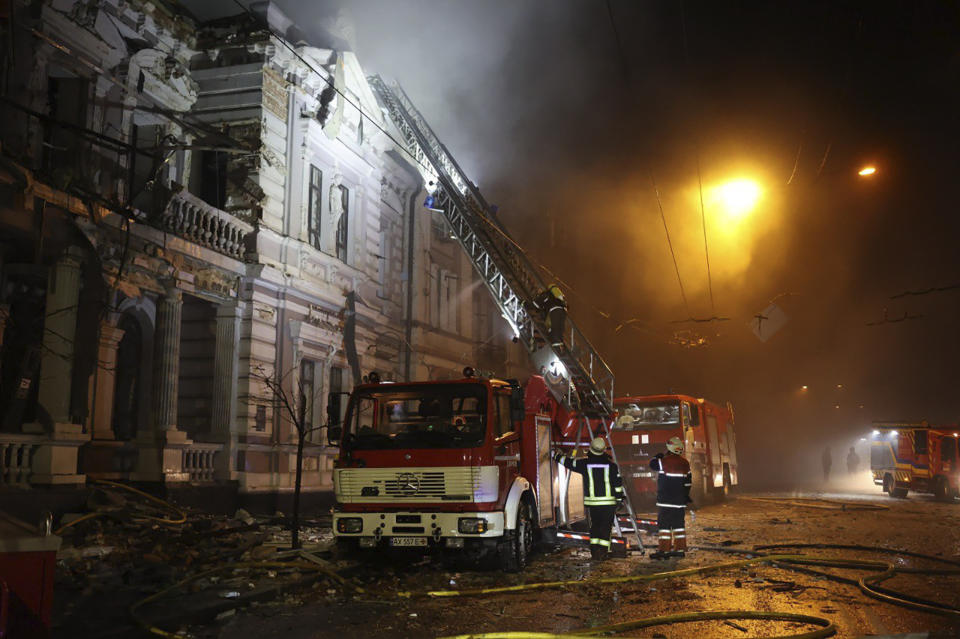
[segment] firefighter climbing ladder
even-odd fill
[[[392,89],[377,75],[367,79],[403,139],[423,178],[433,202],[430,208],[442,212],[453,233],[487,287],[503,315],[535,361],[548,349],[567,373],[563,400],[568,409],[580,411],[585,417],[600,419],[612,451],[607,424],[612,424],[613,373],[575,324],[568,317],[562,346],[551,347],[544,315],[536,310],[535,299],[547,287],[525,253],[500,223],[474,183],[470,181],[399,85]],[[626,500],[632,521],[636,521],[629,495]],[[639,548],[643,545],[637,532]]]

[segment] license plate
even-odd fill
[[[396,547],[424,547],[428,545],[428,542],[427,538],[417,537],[393,537],[391,540],[391,546]]]

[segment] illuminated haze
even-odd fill
[[[322,45],[333,37],[348,38],[366,69],[399,80],[453,154],[499,210],[518,241],[567,283],[572,315],[610,361],[622,393],[647,394],[672,390],[734,403],[744,479],[751,483],[819,470],[819,454],[827,442],[834,446],[834,469],[873,419],[957,420],[959,290],[890,300],[901,291],[958,283],[955,140],[958,132],[958,16],[929,3],[889,11],[871,4],[832,3],[610,2],[622,46],[618,47],[604,2],[369,0],[335,3],[282,0],[277,3]],[[732,221],[711,198],[713,186],[732,179],[754,179],[763,189],[756,209]],[[751,318],[776,297],[790,321],[764,344],[750,331]],[[715,307],[710,308],[697,172],[698,158],[703,183]],[[651,181],[656,181],[689,304],[685,309]],[[231,1],[186,3],[203,19],[234,12]],[[684,348],[671,342],[675,332],[685,328],[707,338],[707,347]],[[730,317],[729,322],[672,324],[691,315]],[[884,318],[922,313],[922,319],[867,326]],[[867,162],[879,168],[868,180],[856,174]]]

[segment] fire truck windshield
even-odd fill
[[[628,430],[671,429],[680,427],[680,405],[677,401],[668,403],[648,404],[627,403],[621,404],[614,407],[621,413],[616,422],[619,429]]]
[[[354,450],[371,450],[413,448],[461,448],[474,447],[483,443],[486,432],[486,390],[481,384],[439,384],[418,386],[386,385],[376,389],[358,391],[349,405],[347,417],[349,447]]]

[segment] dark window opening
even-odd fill
[[[320,169],[311,165],[310,172],[308,203],[308,241],[317,250],[321,250],[321,230],[320,219],[321,215],[322,173]]]
[[[916,430],[914,433],[914,451],[916,455],[928,454],[928,446],[927,431],[923,430]]]
[[[115,373],[115,385],[112,429],[119,441],[130,441],[136,434],[139,411],[141,360],[143,344],[141,327],[138,321],[129,315],[124,315],[118,327],[125,332],[118,346]]]
[[[132,182],[130,194],[133,205],[144,209],[150,208],[152,200],[149,190],[151,180],[160,179],[161,175],[154,175],[158,168],[155,159],[151,156],[160,142],[160,127],[153,125],[133,125],[131,135],[131,145],[148,153],[132,153],[133,171]]]
[[[335,415],[339,418],[341,425],[343,422],[344,414],[343,395],[341,394],[344,390],[343,385],[344,373],[344,369],[340,367],[334,366],[330,370],[330,380],[329,387],[328,404],[331,414]]]
[[[224,208],[226,202],[227,170],[228,154],[217,151],[202,151],[201,156],[201,166],[199,191],[199,196],[210,205],[220,209]]]
[[[307,359],[302,359],[300,366],[300,402],[299,411],[302,428],[311,429],[313,422],[315,390],[314,378],[315,362]]]
[[[349,210],[349,189],[341,184],[339,187],[341,198],[342,214],[338,222],[336,236],[336,257],[345,263],[347,260],[348,232]]]
[[[43,168],[54,176],[57,186],[66,188],[73,184],[83,184],[85,175],[91,168],[88,162],[92,159],[85,152],[90,146],[77,131],[51,123],[44,131],[42,161]],[[53,68],[48,79],[48,107],[50,116],[55,120],[79,127],[86,127],[87,101],[89,86],[85,79],[60,75],[51,75],[55,73],[66,73]]]
[[[947,438],[943,438],[941,441],[941,461],[953,463],[956,459],[957,455],[957,443],[955,439]]]

